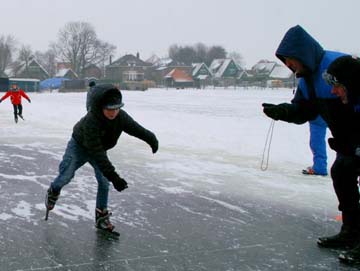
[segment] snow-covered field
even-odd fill
[[[262,112],[262,102],[277,103],[290,101],[293,94],[290,89],[231,89],[177,90],[151,89],[145,92],[123,91],[124,108],[134,119],[157,135],[160,147],[158,153],[152,155],[149,145],[123,133],[116,147],[108,153],[118,172],[129,182],[129,188],[122,193],[112,190],[110,196],[110,208],[114,210],[113,222],[126,234],[118,249],[131,247],[132,258],[151,253],[161,258],[172,253],[188,254],[199,264],[211,266],[213,252],[222,250],[224,256],[217,261],[221,267],[226,263],[229,268],[198,269],[189,259],[189,264],[193,269],[176,269],[182,265],[172,264],[177,268],[152,270],[242,270],[231,267],[242,261],[241,254],[256,251],[281,248],[278,252],[259,262],[256,258],[248,265],[257,270],[279,270],[274,261],[287,261],[296,267],[299,245],[294,239],[293,250],[284,248],[284,244],[293,239],[292,227],[297,227],[298,241],[306,241],[305,245],[317,253],[313,235],[323,233],[329,223],[334,225],[334,219],[337,214],[337,203],[330,177],[303,176],[300,171],[311,164],[312,156],[308,145],[309,137],[309,124],[297,125],[275,121],[268,168],[265,172],[260,169],[266,138],[271,121]],[[32,103],[23,102],[25,121],[13,122],[12,107],[8,100],[0,103],[0,184],[2,209],[0,213],[0,222],[9,227],[29,227],[29,235],[37,231],[42,246],[71,251],[71,246],[49,244],[40,238],[48,230],[57,228],[61,240],[61,231],[79,225],[93,225],[96,184],[92,170],[88,165],[78,171],[72,183],[64,188],[58,204],[50,215],[49,224],[42,223],[44,211],[44,194],[49,184],[57,174],[57,168],[71,134],[73,125],[85,114],[86,93],[29,93]],[[54,261],[68,267],[59,255],[45,255],[37,264],[40,270],[47,270],[48,266],[59,267]],[[8,240],[0,235],[0,252],[16,256],[18,252],[9,252],[8,241],[16,245],[15,236]],[[93,265],[93,255],[72,259],[70,263],[79,266],[85,261]],[[283,220],[282,213],[296,222],[291,226],[271,220],[278,216]],[[44,253],[32,236],[27,246],[33,246],[35,256]],[[28,266],[21,265],[22,270],[30,270],[30,257],[22,259]],[[334,159],[334,151],[328,150],[329,168]],[[316,266],[320,269],[329,261],[326,257]],[[83,230],[73,229],[72,236],[81,235]],[[253,237],[252,230],[258,235],[265,230],[263,237]],[[280,242],[284,232],[290,235]],[[152,249],[142,250],[143,243]],[[233,253],[236,260],[227,259]],[[72,270],[99,270],[78,268]],[[201,259],[199,251],[204,253]],[[8,264],[10,258],[3,261]]]

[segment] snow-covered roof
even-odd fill
[[[282,65],[278,65],[278,63],[271,72],[269,76],[271,78],[273,78],[286,79],[291,77],[293,73],[292,72],[288,67]]]
[[[153,54],[150,58],[145,61],[154,65],[156,65],[160,60],[160,59],[157,55]]]
[[[192,65],[193,67],[192,76],[195,76],[201,68],[202,67],[204,63],[193,63]]]
[[[277,63],[273,61],[269,61],[263,60],[261,61],[260,61],[252,67],[252,71],[253,70],[257,72],[266,72],[270,73],[272,71],[276,64]]]
[[[214,59],[211,64],[210,66],[210,70],[213,74],[215,78],[219,78],[223,76],[224,73],[229,65],[233,60],[230,58],[226,58],[228,59]],[[236,67],[240,68],[236,65],[235,63]]]
[[[75,72],[71,69],[69,69],[63,68],[65,69],[61,69],[56,73],[55,77],[65,77],[68,72],[72,72],[75,76],[77,76]]]
[[[214,59],[211,64],[210,66],[210,70],[212,71],[216,70],[221,66],[224,61],[224,59]]]
[[[28,62],[28,66],[31,66],[33,62],[34,63],[46,74],[49,75],[45,68],[34,58],[33,58]],[[17,74],[19,74],[23,73],[26,68],[26,62],[24,61],[20,63],[19,67],[21,67],[17,70]]]
[[[206,80],[204,79],[208,78],[208,75],[198,75],[197,78],[201,80]]]
[[[158,66],[166,66],[170,64],[170,63],[174,61],[170,58],[161,58],[157,63]]]
[[[26,82],[40,82],[40,81],[39,79],[27,78],[9,78],[10,81],[17,81],[21,82],[19,81]]]

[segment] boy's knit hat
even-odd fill
[[[118,109],[124,106],[124,104],[122,101],[122,95],[119,89],[112,89],[108,91],[107,91],[103,99],[102,106],[105,109],[109,109],[111,110]]]

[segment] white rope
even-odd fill
[[[262,156],[262,159],[260,167],[262,171],[266,171],[268,169],[270,149],[271,144],[272,140],[273,132],[274,128],[275,120],[272,120],[270,124],[270,126],[268,130],[264,148]]]

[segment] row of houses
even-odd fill
[[[56,77],[50,78],[46,70],[34,57],[26,64],[19,65],[18,69],[13,69],[9,77],[14,81],[15,78],[27,78],[33,80],[39,80],[39,88],[43,88],[52,89],[57,88],[74,90],[75,89],[82,90],[86,88],[88,80],[97,80],[101,82],[118,84],[121,89],[140,90],[145,90],[151,87],[182,88],[204,88],[208,86],[219,86],[223,87],[238,86],[249,87],[247,86],[264,87],[292,87],[294,83],[294,77],[291,71],[285,66],[272,61],[261,60],[249,70],[244,70],[232,58],[224,59],[214,59],[209,67],[204,63],[195,63],[191,65],[186,65],[168,58],[160,58],[155,55],[145,61],[141,59],[138,52],[136,55],[128,54],[114,61],[110,60],[110,64],[101,69],[95,65],[91,65],[83,69],[81,79],[72,69],[68,63],[58,63]]]

